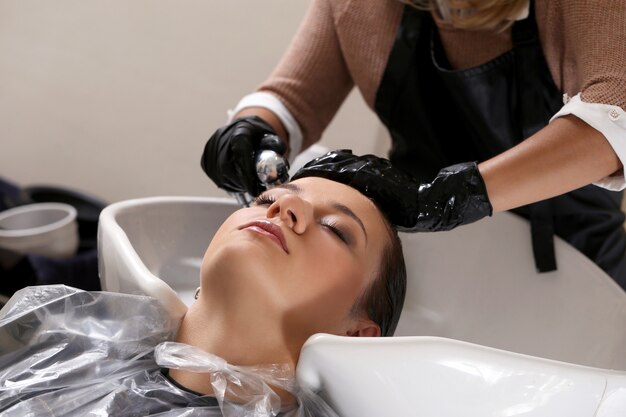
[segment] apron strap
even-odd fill
[[[530,45],[538,41],[538,30],[534,13],[534,2],[531,0],[529,2],[529,13],[528,18],[515,22],[512,28],[512,42],[515,47]]]
[[[391,116],[394,112],[396,104],[396,98],[400,92],[404,90],[407,76],[412,67],[408,64],[414,59],[419,38],[422,27],[421,13],[410,6],[405,6],[400,26],[397,32],[393,47],[390,53],[387,66],[377,92],[375,103],[376,112],[384,123],[388,126]]]
[[[533,254],[536,268],[539,273],[555,271],[557,267],[554,246],[554,224],[553,217],[552,200],[549,199],[529,205],[530,213],[531,238],[532,242]]]

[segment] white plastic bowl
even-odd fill
[[[0,247],[21,254],[33,254],[45,256],[52,258],[62,258],[69,257],[75,254],[78,248],[79,240],[76,218],[77,212],[73,206],[61,203],[36,203],[13,208],[0,213]]]

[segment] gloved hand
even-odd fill
[[[241,193],[246,191],[255,197],[264,190],[257,176],[255,164],[255,154],[262,150],[272,150],[284,157],[288,147],[284,141],[277,136],[273,128],[262,119],[256,116],[250,116],[237,119],[228,125],[216,130],[206,144],[201,160],[202,169],[218,186],[229,192]]]
[[[345,184],[356,189],[373,200],[387,217],[400,231],[409,232],[441,231],[450,230],[457,226],[470,223],[492,214],[492,208],[487,195],[485,185],[476,163],[472,162],[452,166],[442,169],[431,183],[419,184],[415,179],[392,165],[388,160],[372,155],[357,156],[346,150],[331,152],[308,163],[293,176],[292,180],[310,176],[322,177]]]
[[[452,229],[457,226],[472,223],[484,217],[492,215],[493,209],[488,197],[484,181],[480,173],[476,162],[467,162],[447,167],[441,170],[432,182],[420,185],[417,192],[417,203],[419,215],[414,225],[408,227],[407,231],[413,232],[426,231],[444,231]]]

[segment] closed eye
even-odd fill
[[[339,228],[338,228],[336,223],[332,221],[328,220],[322,220],[321,225],[329,230],[333,233],[343,242],[347,245],[351,245],[351,240],[346,233],[345,233]]]
[[[254,201],[254,205],[257,206],[270,205],[276,202],[276,198],[270,195],[266,194],[260,194]]]

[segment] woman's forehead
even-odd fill
[[[284,188],[289,189],[294,192],[299,193],[311,198],[323,200],[333,200],[345,204],[350,203],[355,206],[372,207],[377,210],[376,206],[365,196],[355,189],[347,185],[320,177],[306,177],[284,185]]]

